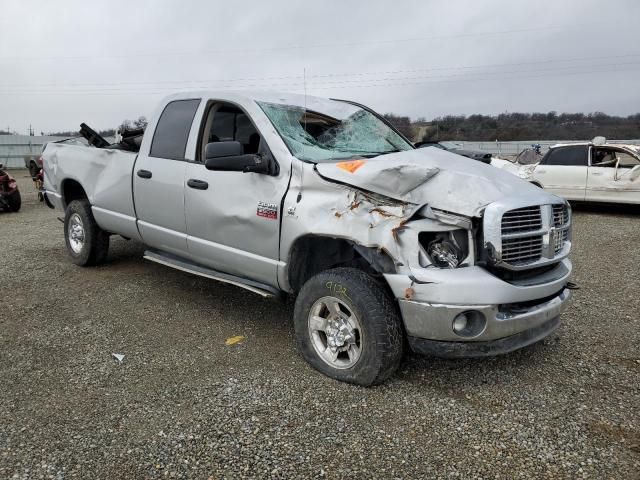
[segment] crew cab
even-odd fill
[[[609,144],[596,138],[596,142],[561,144],[552,146],[538,164],[532,167],[524,167],[518,172],[520,176],[549,191],[569,200],[595,202],[640,204],[640,147],[635,145]]]
[[[162,101],[146,130],[112,145],[84,126],[82,131],[92,146],[49,144],[44,151],[45,186],[48,205],[64,211],[64,234],[69,257],[78,265],[94,265],[107,260],[110,236],[116,234],[147,244],[144,259],[250,290],[264,296],[295,295],[294,323],[296,340],[303,357],[317,370],[342,381],[365,385],[381,383],[397,369],[406,344],[418,352],[447,357],[472,357],[502,354],[541,340],[558,327],[560,316],[570,297],[571,211],[566,201],[496,168],[440,149],[417,149],[379,115],[359,103],[308,96],[272,93],[195,92],[175,94]]]

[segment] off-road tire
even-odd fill
[[[296,342],[301,354],[310,365],[327,376],[342,381],[364,386],[380,384],[390,377],[397,369],[403,357],[404,341],[404,333],[397,305],[386,289],[371,276],[360,270],[353,268],[337,268],[319,273],[305,283],[296,299],[294,313],[294,322]],[[363,332],[362,352],[359,359],[351,368],[345,369],[334,368],[322,360],[314,348],[308,326],[309,313],[316,300],[328,295],[336,296],[342,301],[358,316]]]
[[[66,247],[72,262],[81,266],[91,266],[103,263],[106,259],[108,253],[109,243],[109,234],[101,229],[95,221],[88,200],[75,200],[69,203],[65,211],[64,230]],[[83,247],[79,253],[74,252],[70,245],[69,238],[69,220],[73,214],[78,214],[83,222],[85,238]]]
[[[17,212],[20,210],[21,206],[21,196],[19,191],[15,191],[13,194],[6,198],[7,203],[11,212]]]

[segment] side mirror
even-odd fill
[[[238,141],[224,141],[222,142],[215,142],[207,144],[205,148],[205,169],[217,171],[230,171],[249,172],[267,174],[271,174],[271,165],[269,160],[258,154],[243,154],[243,147]]]
[[[243,154],[243,149],[241,144],[237,141],[221,141],[219,142],[208,143],[205,148],[205,154],[206,160],[213,158],[225,157],[232,156],[238,156]]]

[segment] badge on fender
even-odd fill
[[[274,219],[274,220],[278,218],[278,206],[274,203],[270,203],[259,201],[257,208],[257,216],[258,216],[270,219]]]

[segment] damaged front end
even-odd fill
[[[465,199],[465,192],[473,194],[477,188],[461,184],[454,187],[452,172],[439,166],[411,165],[396,169],[388,161],[366,171],[367,163],[355,174],[334,164],[302,165],[304,181],[291,187],[300,190],[294,198],[296,202],[285,207],[284,231],[303,236],[309,233],[352,245],[351,250],[385,280],[398,303],[410,343],[416,351],[444,356],[479,356],[503,353],[537,341],[558,327],[558,315],[565,307],[571,293],[566,286],[572,270],[567,256],[571,247],[570,228],[571,214],[567,203],[538,189],[515,193],[523,182],[509,176],[516,185],[501,177],[506,187],[500,196],[500,182],[489,191]],[[326,268],[345,260],[344,253],[342,258],[324,259],[322,266]],[[333,255],[327,248],[321,255]]]

